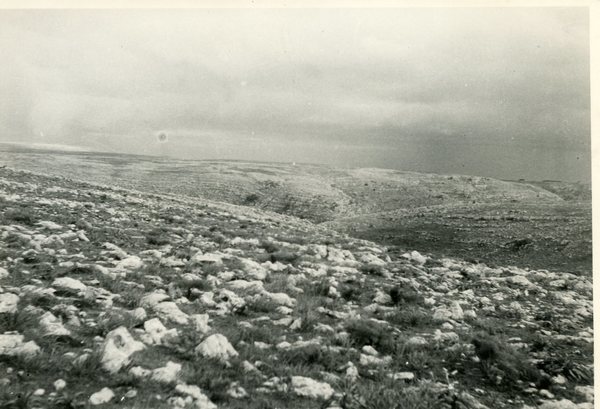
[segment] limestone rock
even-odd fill
[[[62,324],[62,320],[58,318],[49,311],[42,315],[39,322],[41,330],[44,335],[55,336],[70,336],[71,332]]]
[[[69,277],[59,277],[54,280],[51,285],[54,287],[56,287],[76,291],[85,291],[88,287],[80,281]]]
[[[170,330],[167,329],[158,318],[154,318],[144,322],[144,328],[145,332],[144,336],[142,340],[146,343],[151,344],[161,345],[164,339],[174,338],[178,335],[178,331],[174,328]]]
[[[178,306],[173,302],[162,302],[154,306],[154,310],[160,318],[167,321],[171,321],[175,323],[183,325],[187,324],[189,320],[189,316],[180,310]]]
[[[291,376],[291,387],[293,392],[297,395],[314,399],[327,400],[333,396],[334,392],[333,388],[329,384],[301,376]]]
[[[238,353],[230,343],[226,337],[220,334],[213,334],[200,343],[195,350],[198,353],[206,357],[224,360],[228,360],[229,358],[238,356]]]
[[[24,342],[24,336],[20,334],[3,333],[5,334],[0,334],[0,355],[11,356],[20,356],[31,357],[41,352],[39,346],[33,341]]]
[[[99,405],[107,403],[114,398],[115,394],[112,390],[106,387],[95,393],[90,396],[89,401],[91,405]]]
[[[133,338],[125,327],[121,326],[113,330],[108,333],[102,347],[102,352],[101,361],[104,369],[112,373],[116,373],[125,365],[129,362],[129,359],[132,354],[145,348],[144,343],[134,340]]]
[[[158,368],[153,370],[150,377],[154,381],[161,383],[172,383],[176,381],[179,374],[182,368],[181,364],[168,361],[164,367]]]
[[[17,312],[17,305],[20,299],[16,294],[8,293],[2,293],[0,296],[0,313],[7,313],[11,314]]]

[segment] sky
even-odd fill
[[[319,163],[344,167],[377,167],[426,172],[470,174],[507,179],[590,181],[590,136],[589,24],[587,8],[507,8],[281,9],[109,10],[0,10],[0,141],[66,146],[72,149],[168,156],[184,159],[227,159]]]

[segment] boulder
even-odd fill
[[[7,313],[12,314],[17,312],[17,305],[20,299],[16,294],[8,293],[2,293],[0,296],[0,313]]]
[[[113,391],[106,387],[95,393],[90,396],[89,401],[91,405],[99,405],[107,403],[113,399],[115,395]]]
[[[291,376],[291,388],[294,393],[300,396],[321,400],[328,400],[333,396],[334,392],[333,388],[329,384],[301,376]]]
[[[225,361],[232,357],[238,356],[238,352],[234,348],[229,342],[227,338],[221,334],[214,334],[209,336],[196,347],[195,352],[203,356],[210,358],[216,358]]]
[[[108,333],[102,347],[101,360],[104,369],[112,373],[117,373],[124,365],[129,364],[130,356],[136,352],[144,349],[145,345],[141,342],[135,340],[124,326],[122,326],[113,330]]]

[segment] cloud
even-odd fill
[[[90,10],[0,11],[0,51],[9,63],[0,67],[0,139],[81,145],[94,149],[203,158],[219,155],[230,158],[355,164],[438,171],[462,171],[490,176],[589,179],[590,133],[588,16],[583,8],[511,8],[459,9],[426,9],[196,10]],[[541,173],[523,158],[523,150],[533,147],[534,161],[551,161]],[[507,160],[490,168],[489,147],[502,148]],[[575,150],[582,159],[572,164],[570,158],[556,153]],[[157,131],[169,133],[168,143],[155,145]],[[469,152],[470,162],[456,147]]]

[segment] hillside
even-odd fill
[[[345,217],[418,207],[462,203],[491,203],[523,201],[550,202],[563,201],[558,195],[532,185],[473,176],[427,174],[383,169],[341,169],[319,165],[267,163],[232,161],[189,161],[128,155],[92,153],[36,151],[24,149],[6,153],[2,159],[8,164],[19,168],[81,179],[159,193],[172,193],[241,205],[246,205],[291,215],[319,223]]]
[[[30,150],[5,146],[0,152],[0,162],[21,169],[154,193],[167,193],[247,206],[293,216],[359,237],[397,248],[399,252],[414,248],[442,257],[451,256],[483,261],[491,265],[511,265],[587,274],[591,272],[591,205],[588,186],[559,182],[513,182],[473,176],[428,174],[381,169],[342,169],[315,165],[242,162],[232,161],[191,161],[128,155]]]
[[[474,264],[454,258],[427,257],[413,250],[399,255],[375,243],[356,239],[293,217],[196,198],[143,192],[4,168],[0,174],[0,407],[25,407],[234,408],[433,408],[593,408],[593,380],[592,286],[589,278],[568,273]],[[77,180],[99,170],[78,166]]]

